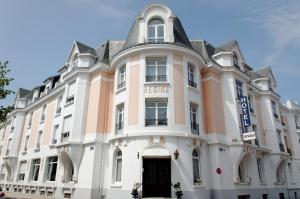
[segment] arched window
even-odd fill
[[[115,167],[114,174],[114,182],[121,182],[122,170],[122,151],[119,149],[117,149],[116,153],[115,151],[114,164],[114,169]]]
[[[155,18],[150,21],[149,20],[148,27],[148,42],[151,43],[159,43],[164,42],[164,23],[161,19],[157,18]]]
[[[195,148],[192,153],[193,165],[193,180],[195,185],[197,185],[201,184],[201,176],[200,167],[201,169],[200,164],[200,156],[197,150]]]
[[[244,156],[240,163],[238,168],[238,172],[239,182],[242,183],[249,183],[249,184],[251,183],[251,179],[248,175],[249,163],[250,160],[249,159],[250,157],[248,153],[246,156]]]

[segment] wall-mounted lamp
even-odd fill
[[[176,161],[177,160],[179,155],[178,149],[176,149],[174,153],[174,157]]]

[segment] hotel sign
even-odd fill
[[[244,141],[251,140],[255,140],[256,138],[256,133],[254,132],[246,132],[248,133],[243,133],[243,135],[242,136]]]
[[[247,96],[243,96],[240,98],[241,102],[242,116],[242,121],[244,126],[247,127],[251,126],[250,116],[249,111],[248,101],[247,100]]]

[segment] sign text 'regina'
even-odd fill
[[[242,116],[242,121],[244,126],[247,127],[251,126],[251,124],[249,110],[247,99],[247,96],[243,96],[240,98],[241,102]]]

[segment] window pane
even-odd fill
[[[116,170],[116,180],[117,182],[121,181],[121,175],[122,163],[122,159],[117,159]]]
[[[155,36],[155,27],[153,26],[149,26],[148,29],[148,37],[150,38],[154,38]]]
[[[155,18],[156,19],[152,19],[149,23],[149,25],[163,24],[164,23],[161,19]]]
[[[146,108],[146,119],[155,119],[155,108]]]
[[[165,108],[158,108],[158,119],[166,119],[167,117],[167,109]]]
[[[157,37],[162,38],[164,37],[164,27],[162,26],[158,26],[157,29]]]
[[[166,66],[158,66],[158,75],[166,75]]]
[[[194,182],[198,182],[196,181],[200,180],[199,165],[198,159],[194,158],[193,161],[193,166],[194,178]]]
[[[147,66],[147,76],[155,76],[155,66]]]

